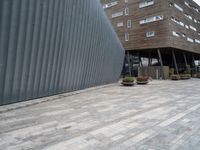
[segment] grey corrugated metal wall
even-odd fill
[[[123,49],[112,27],[102,9],[98,0],[0,0],[0,105],[12,103],[60,93],[72,91],[117,81],[121,71],[124,53]]]

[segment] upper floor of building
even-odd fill
[[[112,23],[122,42],[126,50],[127,49],[138,49],[159,47],[164,46],[174,46],[179,48],[181,43],[185,42],[189,44],[188,49],[195,51],[200,48],[200,7],[194,2],[190,0],[101,0],[103,7]],[[179,42],[173,42],[177,40]],[[183,47],[186,49],[184,45]]]

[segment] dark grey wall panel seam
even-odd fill
[[[62,78],[63,74],[64,76],[64,71],[65,71],[63,67],[62,67],[64,63],[63,63],[65,59],[64,58],[66,51],[64,50],[65,48],[64,46],[66,42],[65,40],[67,40],[66,36],[67,38],[68,34],[67,36],[66,20],[68,17],[66,15],[68,10],[67,7],[67,2],[64,0],[63,0],[64,4],[63,20],[62,25],[63,23],[62,32],[62,37],[60,47],[59,49],[60,51],[59,63],[57,69],[57,74],[55,88],[55,92],[63,92],[62,89],[62,83],[60,82]]]
[[[14,99],[19,99],[20,89],[21,82],[22,78],[23,66],[22,68],[24,56],[25,41],[26,39],[26,32],[23,32],[27,30],[27,25],[28,15],[27,10],[28,12],[28,1],[26,0],[22,0],[21,3],[22,6],[21,7],[19,23],[19,34],[17,42],[18,44],[16,48],[16,65],[14,71],[14,75],[12,91],[12,97],[16,98]]]
[[[32,51],[32,47],[33,45],[32,40],[33,42],[33,37],[35,26],[34,21],[35,23],[35,14],[36,4],[36,0],[35,2],[31,1],[29,1],[29,11],[28,24],[26,40],[27,40],[26,42],[25,51],[25,55],[23,63],[23,71],[22,80],[21,89],[21,93],[20,95],[21,99],[27,99],[27,94],[28,96],[27,92],[29,75],[30,69],[31,57],[33,52]]]
[[[57,25],[58,24],[56,36],[55,41],[54,52],[54,56],[52,70],[52,76],[50,82],[49,91],[53,91],[51,92],[52,94],[55,90],[54,88],[56,77],[56,71],[58,59],[60,51],[58,50],[60,50],[59,47],[61,39],[62,25],[62,20],[63,8],[64,8],[62,3],[61,2],[60,0],[59,3],[60,1],[59,6],[59,10],[58,21]]]
[[[50,51],[49,53],[50,48],[52,32],[53,25],[54,15],[53,15],[55,11],[54,2],[56,1],[52,0],[48,0],[50,1],[49,4],[49,14],[48,19],[47,32],[45,40],[46,40],[45,43],[44,53],[44,57],[42,67],[42,73],[40,81],[41,81],[40,86],[40,92],[42,97],[46,92],[47,94],[46,85],[46,80],[48,80],[48,64],[50,56]]]
[[[77,56],[77,74],[78,78],[76,80],[76,87],[75,85],[76,90],[79,90],[81,88],[82,76],[82,71],[83,73],[82,68],[83,68],[82,63],[83,65],[82,61],[83,51],[78,51],[79,54]],[[80,25],[80,29],[77,34],[79,35],[83,35],[84,33],[84,28],[83,28],[85,25],[84,17],[82,14],[79,19]],[[80,41],[77,47],[78,50],[83,48],[84,43],[83,42],[84,38],[83,40],[82,36],[79,36],[79,41]],[[85,3],[81,6],[83,7],[78,8],[80,9],[80,13],[82,13],[85,8]]]
[[[64,2],[64,4],[63,6],[63,3],[62,3],[60,3],[61,7],[62,12],[61,10],[60,15],[60,32],[59,36],[60,34],[57,44],[58,54],[56,62],[55,71],[54,83],[52,83],[53,85],[52,85],[53,87],[53,91],[56,92],[56,87],[58,86],[53,86],[56,85],[57,85],[58,75],[59,72],[57,71],[60,71],[58,66],[59,66],[60,62],[61,54],[61,49],[62,51],[61,47],[63,43],[63,38],[64,32],[63,34],[64,30],[64,20],[63,18],[65,17],[65,1],[61,0],[63,1],[61,2]]]
[[[54,6],[54,13],[52,23],[53,21],[51,32],[49,47],[48,54],[47,69],[45,81],[45,93],[49,93],[50,91],[49,92],[49,87],[50,79],[52,75],[51,73],[53,60],[54,54],[54,48],[56,33],[57,28],[58,12],[58,1],[54,1],[53,8]]]
[[[45,94],[45,90],[44,88],[45,84],[46,68],[48,55],[49,47],[48,47],[50,42],[49,41],[51,34],[51,29],[52,23],[53,17],[52,19],[53,13],[53,0],[48,1],[48,0],[46,2],[46,4],[48,8],[47,22],[45,32],[43,47],[42,46],[43,52],[43,58],[41,64],[42,62],[41,66],[41,70],[40,77],[36,80],[39,80],[39,87],[38,91],[39,95],[38,93],[39,96],[43,96],[44,92]]]
[[[33,87],[33,95],[37,95],[41,94],[39,92],[40,82],[40,78],[42,70],[42,65],[43,59],[42,59],[44,56],[44,47],[45,39],[47,32],[48,13],[48,9],[47,0],[44,0],[42,4],[42,13],[41,18],[42,16],[41,23],[41,29],[40,40],[38,44],[38,53],[36,65],[36,70],[34,80],[35,81]]]
[[[1,19],[0,30],[0,54],[0,77],[0,86],[0,105],[12,103],[62,93],[81,89],[114,82],[118,81],[123,63],[124,51],[118,38],[106,16],[99,1],[89,0],[42,0],[1,0],[2,8],[0,15]]]
[[[67,72],[67,75],[66,73],[64,82],[65,86],[64,84],[65,88],[67,86],[69,87],[69,91],[72,91],[73,84],[73,80],[75,75],[72,76],[73,72],[74,74],[75,69],[73,69],[73,65],[74,61],[76,61],[75,53],[73,47],[76,40],[75,38],[76,36],[75,32],[77,27],[78,20],[75,19],[76,15],[76,7],[75,7],[77,3],[77,1],[74,1],[72,7],[71,23],[70,21],[71,25],[71,29],[70,34],[71,35],[70,37],[68,50],[69,52],[67,57],[68,59],[68,63],[66,63],[70,65],[66,66],[69,68],[65,68]]]
[[[2,85],[0,85],[2,88],[0,92],[3,94],[1,94],[1,98],[3,102],[3,104],[10,103],[10,101],[8,98],[5,102],[5,87],[7,86],[6,83],[6,73],[8,69],[7,66],[9,54],[9,43],[11,36],[10,38],[12,26],[11,22],[12,18],[13,14],[12,16],[13,8],[12,10],[13,4],[13,2],[9,1],[4,1],[4,8],[6,9],[3,9],[5,14],[3,14],[3,19],[2,23],[3,29],[2,27],[3,32],[1,37],[1,41],[2,41],[0,44],[3,46],[1,50],[0,51],[4,51],[2,52],[4,53],[0,54],[2,56],[1,61],[2,61],[1,64],[2,69],[0,70],[2,71],[1,75]],[[7,30],[7,35],[6,33]],[[10,13],[9,11],[10,9]]]
[[[67,51],[69,46],[69,42],[66,41],[69,41],[72,35],[72,32],[70,32],[73,25],[70,21],[71,20],[71,16],[73,12],[71,11],[71,7],[69,6],[72,6],[73,1],[69,1],[68,5],[67,3],[66,6],[66,11],[65,16],[66,14],[65,21],[65,32],[64,32],[65,34],[63,44],[63,52],[64,50],[62,60],[63,60],[61,64],[61,74],[59,80],[60,87],[59,89],[63,92],[65,91],[66,87],[65,83],[68,69],[65,68],[68,68],[69,63],[68,62],[70,57],[69,56],[71,55],[68,55],[68,51]]]

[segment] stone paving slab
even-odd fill
[[[90,150],[200,150],[200,80],[196,79],[181,81],[154,81],[147,85],[137,85],[133,87],[125,87],[115,84],[98,88],[94,88],[82,91],[75,94],[65,94],[39,99],[36,103],[32,101],[0,107],[0,150]]]

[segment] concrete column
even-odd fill
[[[183,52],[184,59],[186,67],[188,66],[187,58],[185,52]]]
[[[164,73],[163,62],[161,53],[160,49],[157,49],[157,52],[159,57],[159,61],[161,65],[161,68],[162,78],[165,79]]]
[[[127,51],[127,56],[129,67],[129,76],[131,77],[132,76],[131,69],[130,56],[129,51]]]

